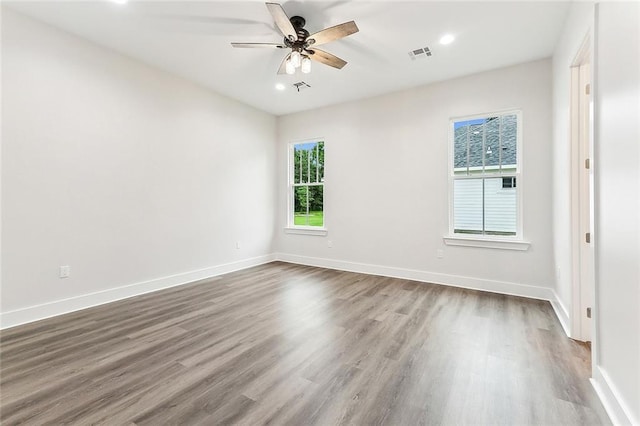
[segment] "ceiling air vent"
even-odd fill
[[[310,85],[305,82],[301,81],[299,82],[293,84],[293,85],[297,90],[299,92],[304,89],[312,87]]]
[[[433,55],[428,47],[423,47],[425,48],[421,48],[414,50],[408,52],[409,57],[413,60],[424,58],[431,56]]]

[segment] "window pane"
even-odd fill
[[[294,176],[293,183],[316,183],[323,182],[324,176],[324,142],[311,142],[311,143],[294,144]]]
[[[489,117],[485,124],[485,147],[484,151],[485,159],[485,170],[488,172],[497,172],[500,164],[500,117]]]
[[[482,172],[483,162],[483,138],[484,126],[482,122],[478,124],[469,125],[469,161],[470,173],[474,173]]]
[[[305,226],[323,226],[323,185],[310,185],[306,186],[294,187],[294,225]]]
[[[484,187],[485,191],[484,195],[485,209],[485,234],[492,235],[516,235],[516,209],[517,203],[516,188],[505,188],[503,182],[503,178],[492,178],[484,179]]]
[[[517,162],[517,116],[514,115],[501,116],[502,122],[502,135],[501,154],[502,160],[501,162],[503,171],[515,171]]]
[[[319,160],[319,148],[318,143],[314,143],[307,152],[308,154],[308,161],[307,165],[309,174],[309,183],[316,183],[320,182],[320,170],[321,166]]]
[[[293,171],[293,178],[294,176],[293,182],[297,184],[297,183],[301,183],[301,175],[302,155],[302,151],[298,149],[296,145],[294,145],[293,158],[294,162]]]
[[[468,142],[467,138],[468,126],[461,125],[464,123],[454,123],[454,170],[455,174],[467,174],[467,150]]]
[[[318,142],[318,155],[317,153],[318,159],[319,178],[318,182],[324,182],[324,159],[325,155],[324,146],[324,142]]]
[[[484,172],[498,172],[501,167],[506,172],[515,172],[517,167],[517,115],[513,114],[503,116],[491,117],[462,121],[454,123],[454,175],[481,174],[484,166]]]
[[[482,179],[461,179],[454,181],[454,232],[459,233],[481,234],[483,229],[483,208]]]

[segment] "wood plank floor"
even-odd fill
[[[394,279],[275,262],[188,285],[149,294],[6,330],[1,333],[0,402],[2,424],[205,424],[378,425],[457,424],[562,425],[608,424],[608,419],[589,383],[590,350],[565,336],[548,302]]]

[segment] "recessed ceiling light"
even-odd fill
[[[111,0],[111,2],[118,4],[125,4],[129,1],[127,0]]]
[[[447,45],[451,43],[455,40],[455,37],[451,34],[445,34],[440,38],[439,43],[443,45]]]
[[[285,90],[285,85],[281,83],[277,83],[275,86],[275,89],[281,91]]]

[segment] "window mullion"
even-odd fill
[[[516,176],[518,172],[511,172],[502,174],[498,173],[479,174],[471,175],[453,175],[452,177],[457,180],[458,179],[462,180],[467,179],[491,178],[495,178],[512,176]]]
[[[307,226],[309,226],[309,190],[310,185],[307,185],[307,219]]]
[[[485,180],[486,179],[482,178],[482,235],[486,235],[485,222]]]
[[[467,175],[469,175],[470,171],[470,132],[468,128],[466,134],[467,138],[466,147],[466,161]]]
[[[483,175],[485,173],[486,165],[486,120],[482,125],[482,132],[483,130],[482,139],[482,171]]]
[[[315,159],[316,177],[316,182],[319,182],[319,145],[318,143],[315,147]]]
[[[310,160],[311,156],[310,154],[312,152],[309,150],[307,150],[307,183],[310,183],[311,181]]]
[[[499,135],[498,133],[499,141],[499,171],[502,172],[502,130],[503,116],[500,116],[499,123]]]

